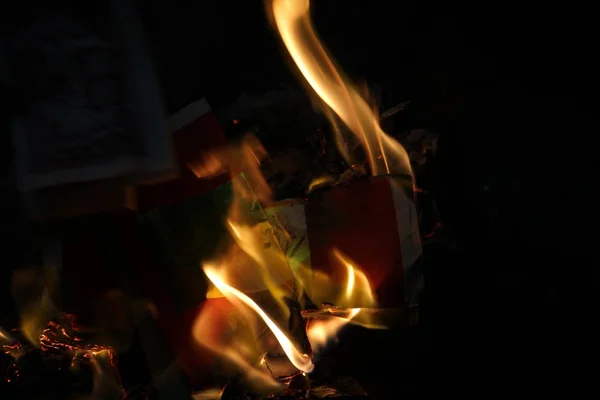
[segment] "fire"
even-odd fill
[[[232,177],[233,197],[225,223],[229,233],[225,250],[216,259],[203,261],[202,267],[211,284],[207,293],[207,306],[199,313],[192,330],[197,343],[213,352],[234,367],[235,373],[243,372],[248,384],[260,391],[276,391],[282,388],[277,379],[281,374],[274,371],[272,362],[265,354],[273,350],[271,342],[265,340],[264,333],[268,332],[296,372],[286,370],[285,376],[296,373],[310,373],[314,368],[312,357],[334,338],[343,326],[350,323],[363,312],[358,307],[375,307],[376,303],[368,279],[358,266],[336,249],[332,252],[345,276],[341,285],[323,273],[304,265],[291,266],[277,239],[286,233],[275,223],[271,224],[262,207],[263,200],[271,198],[270,190],[260,172],[260,163],[267,156],[260,144],[253,136],[247,136],[239,143],[204,157],[205,164],[199,163],[192,168],[201,179],[205,172],[220,173],[223,167]],[[313,302],[329,302],[342,306],[302,313],[306,323],[305,337],[310,344],[310,350],[300,345],[288,326],[291,313],[288,301],[301,298],[302,291],[306,292]],[[227,300],[231,307],[224,306],[223,300]],[[364,320],[357,323],[368,326]]]
[[[11,292],[20,312],[21,331],[31,345],[36,347],[40,346],[39,338],[48,321],[58,317],[59,314],[51,298],[51,291],[49,287],[56,281],[51,276],[50,270],[39,271],[34,268],[24,268],[14,272],[11,278]]]
[[[221,398],[223,393],[224,389],[220,388],[211,388],[200,392],[193,394],[192,399],[195,400],[217,400]]]
[[[325,347],[329,341],[334,340],[342,328],[349,324],[359,325],[370,329],[386,329],[386,326],[375,322],[385,317],[385,312],[376,308],[377,303],[368,279],[358,266],[338,249],[332,249],[332,255],[344,269],[346,277],[344,286],[336,285],[330,277],[318,271],[312,271],[313,285],[307,290],[309,297],[320,300],[323,305],[320,310],[307,310],[302,313],[307,321],[307,335],[315,355]]]
[[[316,318],[313,323],[309,318],[309,323],[307,327],[307,334],[314,352],[317,352],[327,345],[329,341],[335,338],[340,330],[349,323],[360,313],[361,309],[357,308],[343,310],[341,315],[328,315],[333,311],[327,308],[320,318]]]
[[[332,249],[331,253],[331,257],[337,261],[338,267],[337,279],[322,272],[306,266],[299,266],[295,272],[295,276],[300,285],[306,292],[309,298],[316,304],[333,304],[348,308],[357,308],[372,309],[377,307],[377,302],[370,283],[366,275],[357,264],[350,259],[338,249]]]
[[[0,345],[3,352],[13,358],[14,362],[10,368],[12,376],[18,377],[20,373],[16,362],[35,348],[41,350],[43,354],[62,357],[70,357],[71,368],[76,368],[82,364],[89,364],[92,368],[94,376],[94,393],[108,391],[123,398],[124,393],[116,366],[116,352],[112,347],[96,343],[95,339],[100,333],[80,326],[74,315],[60,312],[53,302],[51,294],[58,286],[57,270],[50,268],[39,270],[32,268],[25,268],[16,271],[11,278],[11,291],[20,313],[21,327],[12,335],[0,329]]]
[[[97,356],[102,355],[106,355],[110,361],[111,365],[115,366],[116,361],[114,348],[89,342],[78,335],[86,331],[78,326],[74,315],[69,314],[65,314],[63,318],[65,326],[68,326],[68,330],[56,321],[49,321],[46,328],[41,333],[39,339],[40,346],[43,351],[60,351],[72,354],[72,364],[75,364],[83,358],[92,360]]]
[[[47,322],[46,327],[42,329],[37,340],[33,343],[22,343],[4,331],[0,330],[0,343],[5,354],[9,355],[16,361],[30,351],[32,346],[40,349],[43,353],[64,354],[71,356],[71,367],[75,368],[81,363],[88,363],[92,366],[94,374],[94,392],[100,392],[112,391],[121,397],[125,394],[121,386],[121,380],[116,368],[116,353],[112,347],[96,344],[83,338],[81,334],[89,331],[79,326],[74,315],[70,314],[64,314],[60,317],[62,325],[53,320]],[[13,376],[19,376],[19,370],[13,370]],[[22,332],[29,342],[29,335]],[[16,363],[11,368],[16,368]]]
[[[310,193],[319,187],[325,185],[330,184],[335,182],[335,178],[334,177],[329,175],[325,175],[325,176],[318,177],[314,179],[311,181],[307,190],[307,193]]]
[[[340,119],[349,129],[362,146],[367,154],[372,175],[379,175],[392,173],[413,176],[408,155],[404,148],[380,128],[378,118],[360,92],[334,63],[316,35],[310,16],[310,0],[270,0],[267,4],[275,27],[293,60],[308,83],[320,98]],[[338,137],[336,140],[341,154],[347,157],[348,153],[343,144],[345,141]],[[346,160],[351,164],[351,160]]]
[[[9,335],[0,329],[0,342],[11,342],[12,340]]]
[[[348,274],[347,283],[345,294],[345,301],[362,303],[366,307],[371,307],[375,305],[375,299],[371,289],[371,287],[367,277],[361,270],[355,267],[353,262],[337,249],[332,250],[333,256],[339,260],[346,268]]]
[[[235,366],[235,373],[243,372],[247,381],[255,390],[269,392],[282,390],[281,384],[275,380],[268,365],[263,362],[267,344],[260,342],[264,325],[273,336],[293,366],[299,371],[311,371],[313,367],[310,357],[302,352],[276,320],[287,321],[290,314],[286,299],[295,297],[293,290],[286,284],[293,281],[293,272],[274,234],[274,230],[262,209],[261,203],[271,201],[272,195],[270,188],[260,171],[260,164],[267,156],[258,139],[248,134],[239,143],[203,157],[203,162],[190,167],[200,179],[216,173],[228,172],[231,177],[233,196],[225,223],[229,233],[224,251],[216,260],[204,260],[202,267],[211,284],[207,294],[207,307],[200,312],[193,327],[194,339],[201,345]],[[266,311],[248,295],[267,293],[276,308]],[[224,298],[228,300],[234,309],[215,305]],[[228,321],[228,327],[222,328],[224,318]],[[214,333],[223,328],[227,333]]]
[[[239,300],[258,314],[271,330],[281,345],[286,355],[295,367],[304,372],[311,372],[314,367],[308,355],[304,354],[297,350],[295,346],[292,342],[285,334],[268,316],[255,302],[246,295],[238,290],[226,284],[210,266],[206,266],[204,270],[207,276],[214,285],[228,298],[234,301]]]
[[[238,316],[249,325],[252,338],[235,333],[229,342],[217,339],[203,328],[218,322],[219,312],[207,309],[199,315],[194,328],[194,334],[197,342],[209,348],[235,364],[248,378],[276,388],[276,383],[262,367],[271,372],[268,360],[263,356],[257,357],[258,324],[266,325],[291,363],[297,370],[307,373],[314,368],[311,357],[321,350],[346,324],[353,323],[372,328],[383,328],[382,324],[374,324],[372,320],[376,314],[376,300],[367,277],[356,264],[337,249],[332,249],[332,257],[340,266],[338,277],[332,277],[303,265],[291,267],[274,234],[279,227],[272,226],[265,217],[260,204],[272,200],[270,188],[260,172],[260,164],[266,156],[264,149],[254,137],[246,136],[239,144],[206,156],[203,161],[189,167],[201,178],[228,171],[232,177],[234,196],[226,222],[230,235],[230,241],[225,252],[215,260],[203,260],[203,269],[212,285],[207,294],[208,299],[227,298]],[[359,91],[336,67],[319,41],[309,19],[309,0],[269,0],[267,4],[275,26],[292,58],[308,83],[327,106],[326,112],[335,113],[365,150],[372,175],[401,174],[413,176],[408,156],[404,148],[379,128],[379,118]],[[305,292],[314,304],[324,304],[320,310],[304,310],[303,317],[307,320],[306,335],[311,346],[312,354],[305,354],[280,322],[291,316],[285,300],[301,297],[301,291]],[[336,142],[341,153],[352,166],[351,151],[340,130],[336,130]],[[275,301],[279,310],[265,309],[263,304],[255,299],[266,291]],[[324,177],[312,183],[309,191],[320,185],[331,183],[332,177]],[[282,313],[285,318],[274,318],[273,313]],[[259,214],[259,221],[248,216]]]

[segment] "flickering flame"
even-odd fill
[[[305,79],[320,98],[342,121],[361,144],[367,154],[372,175],[378,175],[394,173],[406,174],[412,177],[412,172],[408,155],[403,147],[381,129],[378,118],[360,93],[334,64],[316,35],[310,16],[309,0],[270,0],[268,3],[273,22],[286,48]],[[344,141],[338,140],[338,146],[342,155],[348,154],[341,144]],[[351,164],[351,160],[346,160]]]
[[[348,281],[346,289],[346,297],[351,298],[354,289],[355,281],[355,274],[354,269],[351,264],[347,264],[348,274]]]
[[[217,400],[221,398],[224,390],[221,388],[210,388],[193,394],[192,397],[193,400]]]
[[[256,138],[247,134],[242,141],[203,158],[204,162],[189,167],[201,178],[208,177],[202,174],[207,171],[220,172],[216,165],[230,173],[233,196],[224,224],[229,233],[225,249],[216,259],[202,261],[203,268],[211,283],[207,295],[208,299],[226,298],[234,307],[234,311],[204,309],[199,314],[193,328],[194,337],[199,344],[217,354],[236,367],[235,374],[242,372],[249,384],[259,391],[276,391],[282,388],[280,383],[275,380],[267,363],[260,363],[259,354],[264,353],[266,343],[258,343],[264,326],[270,331],[292,365],[300,371],[310,371],[313,367],[310,357],[299,351],[287,333],[282,330],[271,313],[275,313],[286,322],[289,315],[289,308],[285,301],[285,297],[293,297],[293,290],[285,284],[293,280],[293,273],[260,203],[272,200],[272,193],[260,170],[260,164],[267,154]],[[268,293],[268,297],[278,306],[278,310],[265,310],[247,295],[257,293]],[[219,339],[211,332],[219,329],[214,327],[222,324],[223,318],[229,318],[231,327],[226,327],[228,338],[221,333]]]
[[[215,270],[209,266],[205,266],[204,270],[207,276],[214,285],[228,298],[234,300],[239,300],[259,315],[273,333],[281,345],[284,352],[295,367],[304,372],[311,372],[314,367],[310,358],[306,355],[297,350],[294,344],[286,335],[269,317],[250,297],[225,283]]]
[[[11,278],[11,290],[13,297],[17,303],[21,322],[21,331],[30,344],[36,347],[40,346],[39,338],[48,321],[59,316],[59,314],[51,299],[49,286],[54,282],[50,277],[49,271],[39,271],[34,268],[26,268],[15,271]]]
[[[306,290],[312,298],[319,299],[326,304],[330,302],[339,306],[326,305],[320,310],[304,311],[304,317],[308,320],[307,329],[307,334],[314,355],[322,350],[330,340],[335,340],[340,330],[348,324],[354,324],[373,329],[386,329],[385,326],[374,322],[376,315],[376,301],[369,280],[356,264],[338,249],[332,249],[332,256],[344,267],[346,274],[346,279],[344,288],[332,282],[331,277],[313,271],[312,276],[319,280]]]
[[[345,301],[350,303],[355,302],[359,303],[364,307],[373,307],[376,303],[371,287],[370,283],[366,275],[359,268],[355,267],[353,262],[338,249],[334,249],[332,252],[333,256],[345,266],[348,275],[345,294]]]
[[[333,259],[337,261],[338,269],[339,273],[337,273],[338,279],[334,279],[330,276],[321,271],[302,265],[298,266],[295,271],[295,277],[307,294],[310,299],[316,304],[334,304],[338,306],[349,308],[367,308],[371,309],[377,307],[377,302],[370,283],[367,277],[358,265],[338,249],[333,249],[331,253]]]
[[[283,296],[279,289],[281,283],[293,277],[286,258],[279,247],[270,225],[261,207],[261,202],[268,202],[272,200],[272,192],[260,169],[261,162],[267,157],[267,153],[256,137],[247,133],[239,143],[203,155],[202,161],[188,165],[198,178],[209,178],[227,171],[231,177],[233,196],[225,223],[232,241],[222,256],[213,265],[223,270],[229,284],[237,289],[247,293],[270,290],[278,300]],[[207,294],[208,298],[223,297],[215,288],[211,288]],[[255,213],[259,217],[251,217]]]
[[[310,319],[307,327],[307,335],[314,353],[317,353],[325,347],[329,341],[336,338],[340,330],[349,323],[360,313],[361,309],[357,308],[345,310],[348,314],[344,316],[327,316],[317,319],[315,319],[313,323]]]
[[[307,193],[310,193],[319,187],[331,184],[335,182],[335,180],[332,176],[328,175],[318,177],[312,180],[309,185],[308,188]]]

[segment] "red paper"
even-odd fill
[[[305,206],[312,270],[321,270],[331,276],[334,281],[341,284],[347,281],[347,270],[332,254],[333,248],[337,249],[354,262],[365,274],[376,292],[380,306],[393,307],[401,305],[404,301],[404,276],[399,233],[393,196],[389,177],[378,177],[365,180],[356,180],[347,185],[339,186],[323,192],[316,193],[309,198]]]

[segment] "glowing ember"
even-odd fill
[[[114,351],[111,347],[88,343],[80,337],[74,335],[78,332],[82,332],[81,328],[77,327],[75,316],[66,313],[65,319],[74,333],[70,334],[61,325],[54,321],[49,322],[47,328],[43,330],[40,336],[40,342],[42,351],[62,351],[73,355],[72,362],[74,364],[82,359],[86,359],[91,360],[100,354],[105,353],[110,361],[111,366],[116,367],[116,360]]]
[[[26,350],[23,345],[16,340],[9,334],[5,332],[0,329],[0,343],[3,352],[11,357],[16,360],[26,353]]]
[[[31,346],[39,347],[42,352],[49,353],[65,354],[71,356],[71,366],[76,367],[79,363],[86,362],[92,366],[95,376],[95,386],[97,387],[100,380],[107,381],[107,369],[110,370],[110,374],[115,376],[119,382],[109,382],[109,385],[118,386],[118,390],[124,395],[124,392],[120,384],[120,377],[116,368],[116,356],[114,350],[110,347],[91,343],[78,335],[87,330],[77,325],[75,316],[64,313],[63,318],[64,327],[55,321],[50,321],[40,334],[38,342],[28,345],[22,343],[0,330],[0,342],[2,346],[2,351],[13,358],[15,362],[11,368],[16,368],[16,362],[20,357],[24,356],[31,350]],[[20,372],[16,369],[12,375],[19,376]],[[99,390],[105,390],[104,386]]]

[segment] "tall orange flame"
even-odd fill
[[[373,176],[392,173],[413,176],[408,155],[403,147],[380,128],[379,120],[360,93],[335,65],[316,35],[310,16],[310,0],[268,0],[267,5],[275,26],[286,48],[305,79],[320,98],[343,122],[360,142],[368,156],[368,160]],[[343,157],[348,155],[340,140],[336,140]]]

